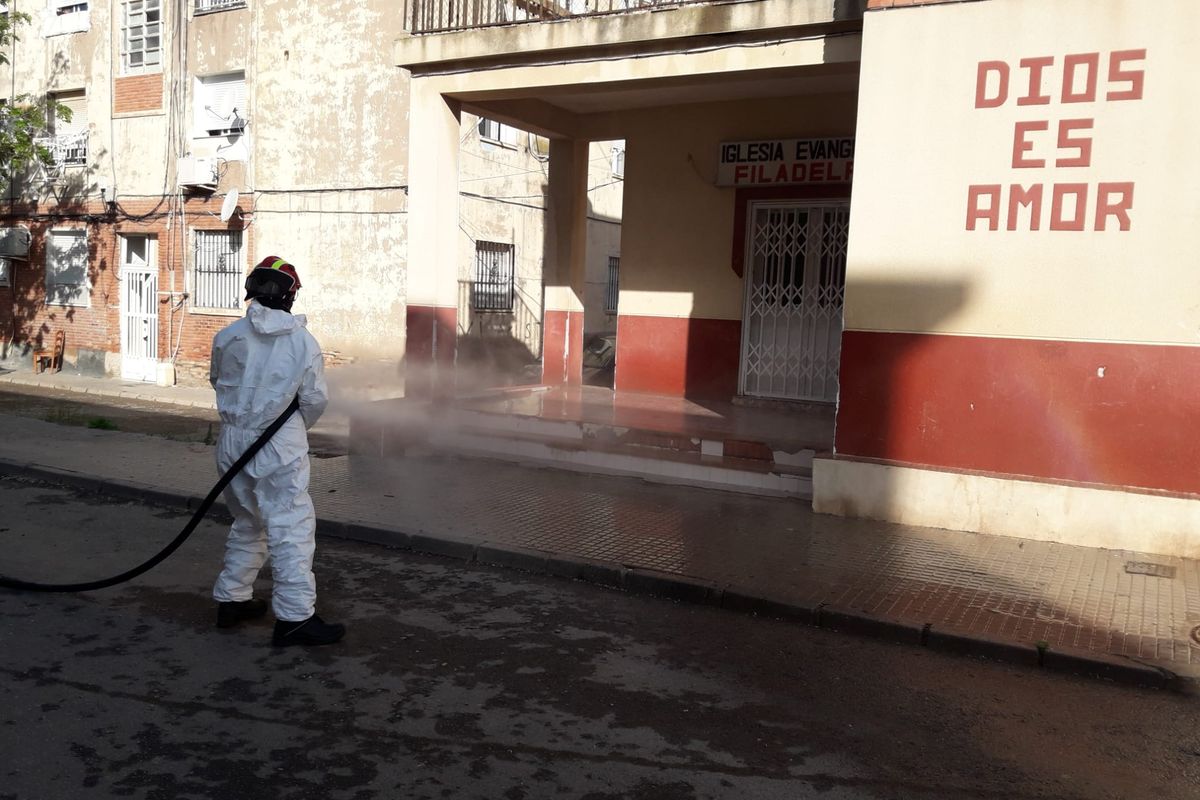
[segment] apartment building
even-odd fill
[[[435,270],[455,223],[453,192],[441,178],[460,158],[455,139],[462,113],[482,114],[549,136],[554,249],[546,290],[544,380],[576,385],[586,309],[584,172],[589,141],[624,140],[626,191],[617,328],[616,389],[777,407],[836,409],[831,451],[813,461],[813,505],[820,512],[1193,556],[1200,553],[1200,471],[1196,470],[1200,318],[1195,252],[1200,252],[1194,147],[1200,121],[1191,81],[1200,69],[1200,6],[1188,0],[976,0],[494,0],[407,0],[410,32],[395,43],[395,63],[410,73],[410,145],[431,157],[410,169],[410,332],[454,319],[453,280]],[[444,358],[424,335],[424,357]]]
[[[400,362],[405,354],[410,202],[407,192],[408,161],[425,157],[409,150],[407,74],[390,62],[391,44],[405,33],[400,8],[386,0],[315,3],[292,0],[11,0],[6,10],[31,15],[0,74],[0,93],[9,98],[48,93],[72,113],[49,121],[47,141],[55,166],[32,170],[8,187],[0,228],[0,356],[21,362],[33,347],[65,331],[68,365],[81,371],[163,383],[204,381],[212,335],[242,313],[241,284],[248,268],[269,253],[284,256],[299,266],[304,285],[298,304],[333,364],[356,359]],[[506,124],[463,117],[455,141],[463,152],[461,220],[454,227],[450,271],[462,280],[463,324],[450,335],[489,340],[472,348],[494,363],[493,351],[506,350],[505,367],[540,357],[541,299],[546,142]],[[610,144],[595,145],[596,246],[619,257],[620,181],[611,174]],[[460,176],[447,175],[448,185],[457,193]]]

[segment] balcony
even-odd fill
[[[59,167],[86,166],[88,150],[88,134],[85,130],[77,133],[39,137],[34,142],[39,146],[49,150],[53,163]]]
[[[691,5],[712,4],[717,0],[405,0],[405,20],[409,31],[414,34],[435,33],[521,23],[559,20],[572,17],[593,16],[672,8]],[[750,0],[719,0],[723,4],[754,1]]]
[[[247,3],[246,0],[195,0],[194,13],[198,15],[245,7]]]

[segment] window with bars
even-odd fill
[[[88,307],[90,298],[90,288],[88,280],[88,255],[86,231],[79,229],[51,230],[47,236],[45,272],[46,304],[51,305]]]
[[[483,241],[477,241],[475,270],[471,290],[472,307],[478,311],[496,311],[509,312],[513,311],[514,293],[514,276],[515,254],[513,245]]]
[[[620,256],[610,256],[608,262],[608,274],[606,286],[605,301],[605,312],[612,314],[617,313],[619,296],[619,280]]]
[[[124,71],[130,73],[161,70],[161,0],[125,0],[122,30],[122,56]]]
[[[235,310],[241,308],[244,277],[243,231],[195,231],[192,305],[197,308]]]

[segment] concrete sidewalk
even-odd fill
[[[216,410],[213,390],[208,387],[166,386],[108,378],[92,377],[66,372],[49,372],[36,373],[29,369],[18,369],[0,366],[0,387],[7,385],[18,387],[53,389],[100,397],[131,399],[182,406]]]
[[[1200,622],[1200,562],[1133,552],[1103,550],[815,515],[802,502],[644,483],[634,479],[592,476],[429,454],[400,460],[377,461],[343,457],[313,460],[312,489],[322,532],[414,550],[577,578],[609,586],[764,614],[951,651],[1153,685],[1193,687],[1200,674],[1200,643],[1192,639]],[[54,478],[137,499],[195,505],[216,479],[212,447],[133,434],[56,426],[35,420],[0,417],[0,473]]]

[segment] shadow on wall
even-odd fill
[[[66,365],[79,368],[81,360],[80,339],[72,333],[79,314],[88,307],[100,316],[100,328],[105,329],[108,307],[118,302],[117,285],[110,277],[110,256],[100,234],[102,224],[116,221],[114,216],[88,214],[88,199],[98,196],[97,166],[108,153],[85,137],[81,148],[78,140],[61,137],[45,143],[57,162],[49,168],[36,164],[17,174],[9,184],[3,226],[27,225],[32,236],[27,260],[10,260],[8,286],[0,286],[0,359],[27,365],[33,350],[49,345],[59,329],[66,333]],[[45,91],[52,91],[70,67],[64,55],[58,53],[46,79]],[[75,239],[64,236],[48,247],[47,235],[50,230],[83,230],[86,234]],[[103,371],[103,350],[90,350],[89,373],[98,360]],[[47,258],[53,259],[53,270],[47,274]]]
[[[849,330],[843,334],[840,358],[835,450],[839,454],[887,459],[895,455],[894,441],[914,435],[937,436],[937,419],[925,420],[919,432],[898,429],[898,421],[924,417],[922,409],[930,392],[941,393],[963,381],[959,377],[974,367],[969,363],[948,363],[944,365],[943,380],[938,388],[919,384],[920,377],[905,367],[925,342],[925,337],[901,332]],[[916,280],[912,281],[866,280],[852,278],[848,282],[846,293],[847,307],[853,307],[870,317],[897,318],[889,309],[903,308],[904,328],[911,332],[933,332],[967,303],[969,288],[959,281]]]
[[[14,190],[21,196],[10,196],[4,226],[24,225],[30,229],[31,243],[27,259],[9,261],[9,286],[0,288],[0,319],[3,323],[3,351],[0,355],[7,361],[24,364],[33,351],[49,344],[60,329],[66,334],[65,367],[91,373],[103,374],[104,346],[96,340],[98,326],[103,343],[119,340],[119,331],[108,331],[109,308],[119,303],[119,283],[112,268],[114,239],[102,233],[117,220],[114,213],[89,214],[88,199],[98,193],[94,166],[28,170]],[[80,314],[92,317],[88,339],[74,333]],[[88,159],[99,160],[106,152],[93,149]]]
[[[461,281],[459,287],[457,350],[457,382],[460,389],[475,390],[496,386],[529,384],[539,382],[542,338],[541,297],[530,298],[518,281],[510,297],[498,297],[485,286],[472,281]]]

